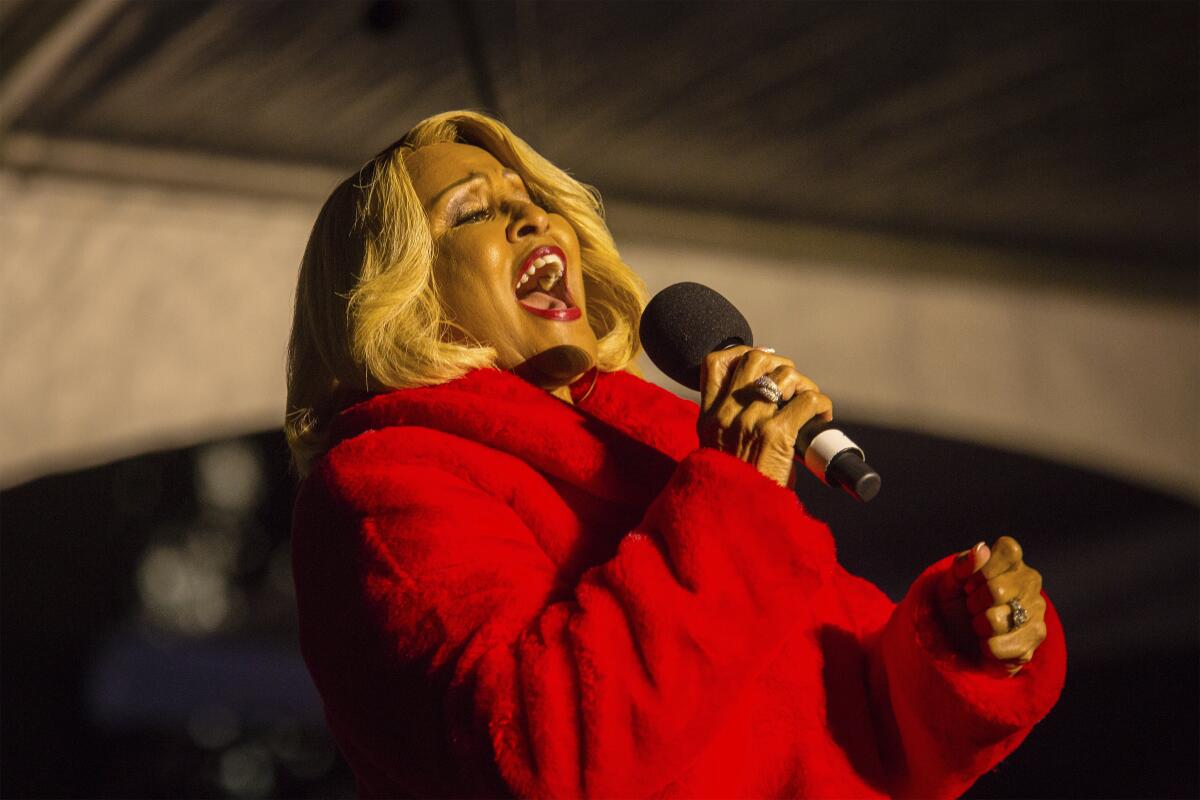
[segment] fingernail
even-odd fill
[[[776,352],[774,348],[768,347],[757,347],[753,349],[755,349],[763,352],[772,354]]]
[[[985,545],[985,541],[981,541],[974,545],[971,549],[972,552],[977,552]]]

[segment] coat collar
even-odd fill
[[[514,455],[541,471],[580,486],[599,497],[620,502],[645,502],[657,494],[670,476],[677,462],[697,446],[695,427],[698,411],[696,405],[626,372],[597,373],[590,393],[591,375],[584,375],[574,393],[581,398],[578,405],[569,404],[509,373],[494,369],[479,369],[444,384],[395,391],[375,396],[342,412],[334,422],[332,434],[335,442],[375,429],[397,426],[418,426],[443,431]]]

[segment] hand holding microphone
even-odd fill
[[[797,371],[791,361],[764,348],[735,346],[709,354],[701,366],[701,410],[699,432],[701,444],[727,452],[752,465],[763,474],[783,486],[794,485],[795,444],[801,427],[813,419],[831,420],[832,402],[811,380]],[[763,375],[770,380],[767,388],[777,388],[777,395],[756,388]]]
[[[744,317],[722,295],[697,283],[678,283],[659,292],[644,309],[640,329],[641,342],[649,357],[664,373],[686,386],[701,391],[701,415],[698,428],[702,444],[726,451],[751,464],[781,485],[792,485],[794,459],[798,454],[811,471],[830,485],[839,486],[857,499],[868,502],[881,486],[878,474],[866,464],[861,449],[830,424],[833,404],[812,381],[797,371],[791,361],[765,348],[753,348],[753,335]]]

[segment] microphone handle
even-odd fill
[[[795,446],[796,455],[816,477],[828,485],[842,489],[853,498],[861,502],[868,502],[877,495],[881,486],[881,477],[865,460],[865,454],[858,446],[830,422],[815,417],[800,428]],[[752,335],[748,341],[739,335],[725,340],[712,350],[723,350],[736,345],[753,345]],[[695,371],[694,383],[684,384],[699,390],[699,367]]]
[[[799,430],[795,447],[797,455],[814,475],[831,486],[839,487],[861,502],[868,502],[877,495],[881,484],[881,477],[865,460],[865,454],[856,444],[830,422],[815,417]]]

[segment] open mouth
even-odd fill
[[[515,289],[515,295],[518,302],[524,309],[544,318],[562,321],[578,319],[582,313],[573,300],[567,285],[566,262],[565,252],[554,246],[543,246],[535,249],[522,262]]]

